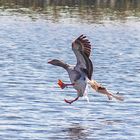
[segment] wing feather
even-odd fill
[[[86,69],[87,71],[87,76],[90,80],[91,79],[93,71],[93,66],[91,61],[89,57],[91,53],[91,45],[89,41],[86,37],[87,36],[82,35],[78,37],[72,44],[72,50],[73,50],[75,54],[77,59],[77,63],[76,67],[78,70],[81,69]]]
[[[89,41],[86,37],[87,36],[82,35],[78,37],[72,44],[72,46],[76,47],[77,49],[83,51],[81,52],[85,52],[84,53],[88,58],[90,56],[91,50],[91,45]]]

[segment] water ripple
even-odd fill
[[[62,23],[52,23],[41,18],[35,21],[31,20],[25,16],[19,17],[21,16],[1,16],[0,31],[0,85],[0,133],[1,139],[6,140],[10,139],[19,140],[23,140],[27,139],[32,140],[42,140],[46,139],[57,140],[61,139],[75,140],[79,139],[84,140],[102,139],[113,140],[126,140],[130,139],[139,140],[140,138],[139,132],[140,120],[140,100],[139,88],[140,78],[140,66],[139,61],[140,47],[139,49],[140,41],[140,26],[139,21],[136,22],[131,19],[124,23],[116,22],[105,22],[104,24],[92,23],[72,23],[68,22],[68,24]],[[71,41],[82,33],[87,35],[93,45],[93,49],[91,57],[94,63],[94,78],[108,88],[113,92],[119,91],[125,98],[125,102],[108,101],[106,97],[99,94],[90,89],[89,94],[89,103],[83,98],[71,105],[69,105],[64,102],[64,98],[70,99],[76,97],[76,93],[74,89],[70,88],[62,90],[57,86],[57,80],[61,79],[66,82],[70,82],[67,74],[63,69],[46,64],[48,60],[54,58],[62,59],[71,64],[75,64],[75,57],[71,49]]]

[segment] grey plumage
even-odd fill
[[[93,71],[93,66],[91,61],[89,57],[91,52],[91,47],[90,43],[86,37],[87,36],[82,35],[81,36],[77,38],[73,43],[72,41],[72,49],[75,55],[77,60],[77,64],[74,66],[72,66],[63,62],[59,60],[53,59],[55,60],[50,61],[51,64],[62,67],[63,68],[68,72],[71,83],[75,84],[73,86],[77,91],[78,98],[79,97],[83,96],[87,85],[87,79],[91,79]]]

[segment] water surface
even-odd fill
[[[9,0],[8,3],[0,1],[0,78],[0,134],[1,140],[26,140],[24,139],[33,140],[63,140],[61,139],[75,140],[79,139],[84,140],[98,140],[102,139],[113,140],[127,140],[131,139],[136,140],[140,140],[140,135],[139,131],[140,127],[140,56],[140,34],[139,1],[129,1],[109,3],[95,0],[97,1],[86,3],[82,1],[77,1],[66,3],[66,1],[44,1],[33,3],[28,3],[23,0],[19,2]],[[90,89],[89,96],[90,103],[87,103],[86,99],[82,98],[79,101],[69,105],[64,102],[64,98],[71,99],[75,97],[76,93],[74,89],[70,88],[62,90],[57,86],[57,80],[61,79],[66,82],[70,82],[67,73],[62,69],[47,64],[47,60],[54,58],[60,59],[71,64],[75,64],[75,57],[71,49],[71,42],[81,34],[87,35],[93,47],[91,58],[94,64],[94,71],[93,78],[100,82],[114,93],[118,91],[124,96],[125,102],[108,101],[106,97],[99,94]]]

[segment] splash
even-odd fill
[[[89,103],[88,93],[89,91],[89,87],[87,83],[84,94],[84,97],[87,101]]]

